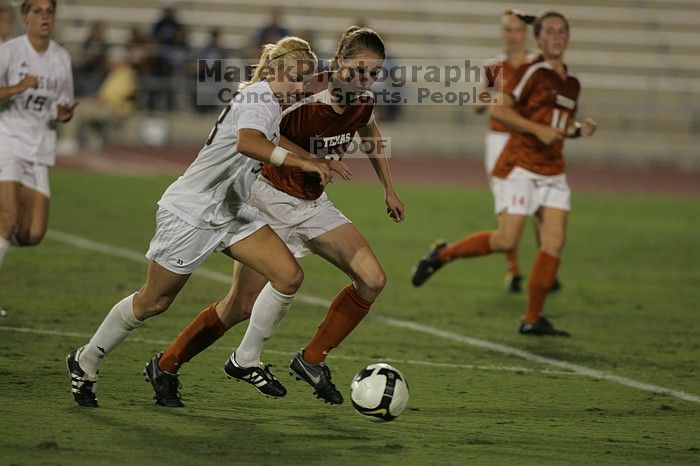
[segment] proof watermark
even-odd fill
[[[308,61],[282,60],[269,65],[275,69],[265,75],[277,90],[275,97],[280,103],[289,104],[326,89],[333,101],[346,105],[358,102],[358,96],[372,92],[376,105],[497,105],[503,102],[503,77],[502,66],[491,59],[390,59],[379,65],[353,60],[352,66],[342,66],[329,72],[318,72],[310,69]],[[240,59],[209,59],[197,61],[197,104],[202,105],[226,105],[234,102],[247,81],[251,79],[256,63]],[[249,100],[258,98],[243,95],[237,103],[257,103]]]
[[[332,160],[338,160],[348,158],[379,158],[383,157],[387,158],[391,158],[391,138],[387,137],[365,137],[363,138],[355,137],[349,132],[328,136],[318,136],[310,138],[309,143],[309,152],[321,158]]]

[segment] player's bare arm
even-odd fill
[[[513,100],[510,95],[504,94],[504,101],[502,105],[498,105],[492,106],[491,112],[491,116],[509,128],[515,131],[532,134],[538,138],[544,144],[549,145],[559,140],[563,139],[564,135],[561,131],[554,127],[540,124],[526,118],[519,114],[513,107]]]
[[[290,140],[283,136],[281,136],[279,142],[280,146],[287,150],[303,157],[307,157],[309,160],[314,159],[314,156]],[[344,180],[350,180],[352,176],[352,172],[346,164],[342,162],[334,160],[326,160],[325,162],[332,171],[340,175]],[[334,181],[332,176],[329,181],[330,182]]]
[[[396,222],[401,222],[405,217],[405,206],[399,198],[395,191],[387,158],[385,153],[383,144],[376,143],[382,140],[382,136],[377,124],[373,121],[366,126],[359,129],[358,132],[363,142],[368,142],[362,147],[371,147],[373,151],[367,154],[370,161],[377,175],[385,190],[385,201],[387,208],[387,212],[392,219]]]
[[[0,100],[19,94],[30,88],[38,89],[38,77],[29,75],[23,78],[20,82],[14,85],[5,87],[0,87]]]
[[[321,179],[321,184],[326,185],[330,177],[330,169],[327,164],[320,161],[311,159],[282,148],[283,152],[280,159],[275,158],[281,153],[276,151],[279,146],[276,146],[269,141],[262,132],[252,129],[242,129],[238,131],[238,150],[245,155],[261,162],[272,163],[276,165],[284,165],[298,168],[306,172],[310,172],[317,173]]]

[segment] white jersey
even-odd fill
[[[196,159],[188,168],[165,192],[158,204],[193,226],[200,228],[219,228],[234,220],[241,206],[249,197],[251,187],[259,171],[261,163],[238,152],[237,145],[237,134],[240,129],[253,129],[262,132],[268,140],[275,144],[279,141],[279,127],[281,119],[281,108],[267,81],[262,81],[248,86],[236,95],[232,103],[223,110],[206,144],[202,149]]]
[[[38,89],[30,88],[19,94],[0,101],[0,156],[21,158],[31,162],[51,166],[55,163],[55,155],[57,104],[73,104],[74,97],[71,61],[68,52],[54,41],[50,40],[48,48],[42,55],[33,48],[26,34],[5,42],[0,47],[0,87],[6,87],[18,84],[25,76],[32,75],[38,77],[39,85]]]

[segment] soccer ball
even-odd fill
[[[391,421],[398,417],[404,410],[409,400],[409,391],[405,377],[396,369],[387,363],[377,363],[368,366],[357,373],[351,384],[351,401],[356,411],[360,414],[376,421]]]

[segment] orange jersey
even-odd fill
[[[282,135],[305,150],[321,158],[331,157],[341,159],[354,137],[357,130],[367,125],[373,121],[374,98],[371,92],[366,92],[345,108],[342,114],[336,113],[331,104],[331,94],[329,90],[327,73],[323,73],[320,79],[314,79],[308,97],[284,110],[280,128]],[[317,199],[324,192],[316,174],[304,172],[299,169],[285,166],[276,167],[270,164],[264,164],[261,174],[277,189],[297,198],[311,200]]]
[[[556,127],[565,132],[568,126],[574,121],[580,89],[580,84],[577,78],[566,71],[566,79],[563,78],[540,56],[534,63],[524,66],[525,70],[518,82],[511,82],[503,91],[512,94],[515,110],[524,117],[539,124]],[[511,137],[501,153],[492,175],[504,179],[516,165],[540,175],[550,176],[563,173],[565,166],[562,152],[563,140],[547,146],[530,133],[511,132]]]
[[[490,69],[485,71],[485,75],[488,80],[494,76],[498,76],[492,86],[495,92],[505,89],[514,82],[517,82],[528,67],[522,65],[517,67],[512,65],[508,60],[506,54],[498,54],[486,67]],[[489,125],[489,130],[494,131],[507,133],[511,131],[504,125],[494,118],[490,118]],[[529,52],[526,59],[526,63],[531,63],[537,56]]]

